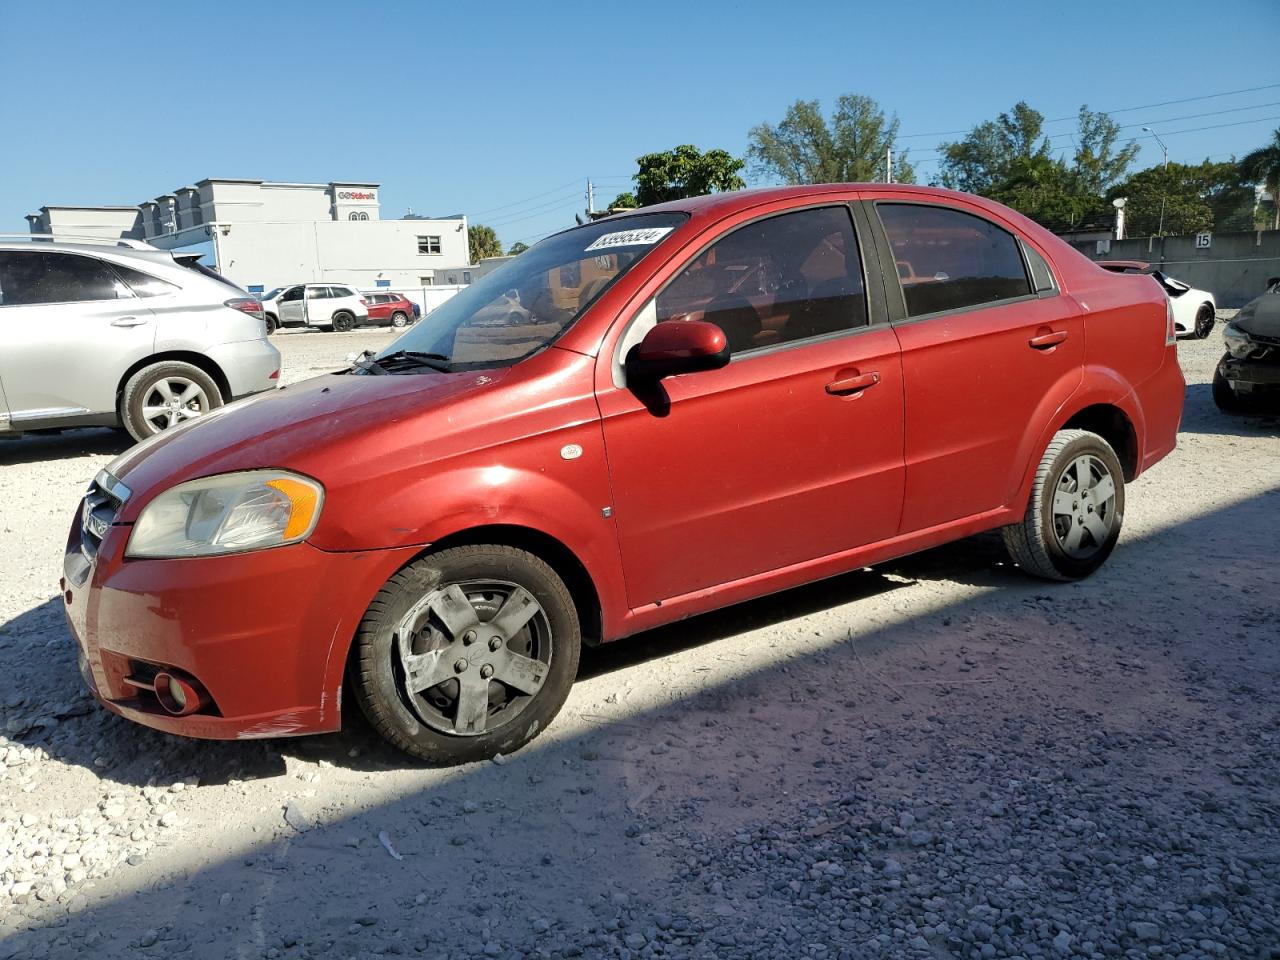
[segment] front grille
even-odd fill
[[[105,471],[100,471],[88,488],[81,509],[80,536],[82,551],[87,559],[94,560],[102,541],[130,494],[129,489]]]

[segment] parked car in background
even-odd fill
[[[1272,278],[1263,294],[1246,304],[1223,329],[1226,351],[1215,372],[1212,387],[1214,401],[1219,408],[1227,412],[1248,412],[1268,408],[1280,411],[1280,278]]]
[[[368,321],[368,308],[364,296],[350,286],[336,283],[312,283],[276,288],[262,298],[268,335],[283,327],[307,326],[339,332],[349,331]]]
[[[404,327],[418,318],[418,306],[400,293],[375,293],[365,294],[368,308],[368,323],[387,323],[396,328]]]
[[[261,302],[188,256],[157,249],[137,241],[24,239],[0,240],[0,435],[89,426],[121,426],[139,440],[206,413],[234,399],[276,388],[280,371],[280,353],[265,339]]]
[[[1126,486],[1174,448],[1185,394],[1168,299],[1146,278],[1108,274],[1026,217],[984,198],[920,186],[856,184],[767,189],[699,196],[600,220],[554,235],[459,292],[374,357],[230,410],[106,466],[69,532],[61,589],[89,684],[107,709],[163,731],[207,738],[274,737],[339,729],[343,704],[356,703],[387,741],[428,761],[458,763],[513,752],[546,728],[570,693],[582,647],[997,528],[1014,561],[1030,575],[1063,582],[1088,576],[1103,564],[1120,538]]]
[[[1216,313],[1216,301],[1213,295],[1207,291],[1196,289],[1157,270],[1151,268],[1149,263],[1142,261],[1117,260],[1113,261],[1097,261],[1098,265],[1112,272],[1146,274],[1156,280],[1169,298],[1173,311],[1175,327],[1179,336],[1191,336],[1197,339],[1206,339],[1214,329]]]

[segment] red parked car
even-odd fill
[[[514,751],[547,727],[574,681],[581,645],[611,641],[672,621],[999,527],[1023,570],[1056,581],[1085,577],[1102,565],[1120,536],[1126,485],[1174,448],[1184,391],[1167,299],[1146,277],[1110,274],[1016,212],[971,195],[914,186],[858,184],[772,189],[682,200],[557,233],[455,296],[388,347],[351,368],[223,408],[124,453],[96,478],[69,535],[62,589],[88,682],[106,708],[159,730],[207,738],[273,737],[338,729],[344,677],[373,725],[398,747],[430,761],[461,762]]]
[[[364,295],[368,309],[368,324],[387,323],[399,329],[411,323],[418,317],[419,311],[417,305],[401,294],[397,293],[373,293]]]

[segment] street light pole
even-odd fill
[[[1167,146],[1164,142],[1154,130],[1147,126],[1143,126],[1141,130],[1152,135],[1160,146],[1163,154],[1163,167],[1167,172],[1168,158],[1168,153]],[[1166,184],[1162,189],[1162,200],[1158,230],[1158,235],[1163,236],[1163,220],[1167,198],[1164,192],[1168,189]]]

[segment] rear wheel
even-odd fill
[[[371,603],[354,642],[348,670],[359,706],[380,734],[399,749],[430,762],[452,764],[486,759],[518,749],[541,732],[560,710],[576,676],[582,638],[575,608],[565,584],[547,564],[530,553],[500,544],[456,547],[428,555],[391,578]]]
[[[336,332],[348,332],[354,329],[355,323],[354,317],[351,313],[344,311],[339,311],[333,315],[332,322],[332,329]]]
[[[1194,334],[1197,339],[1206,339],[1211,333],[1215,324],[1215,313],[1211,304],[1206,303],[1201,305],[1197,312],[1195,320]]]
[[[280,325],[279,321],[274,315],[267,313],[264,318],[264,322],[267,336],[270,336],[279,329]]]
[[[135,440],[141,440],[204,414],[223,405],[224,399],[217,385],[207,373],[194,365],[179,361],[165,361],[141,369],[127,381],[122,394],[120,413],[122,424]]]
[[[1005,545],[1013,560],[1027,573],[1050,580],[1078,580],[1096,571],[1111,553],[1119,537],[1124,511],[1124,481],[1122,468],[1111,446],[1101,436],[1084,430],[1063,430],[1056,434],[1043,455],[1034,480],[1031,497],[1023,521],[1002,528]]]
[[[397,328],[404,327],[408,322],[406,314],[401,311],[397,311],[391,315],[391,322],[392,326]]]

